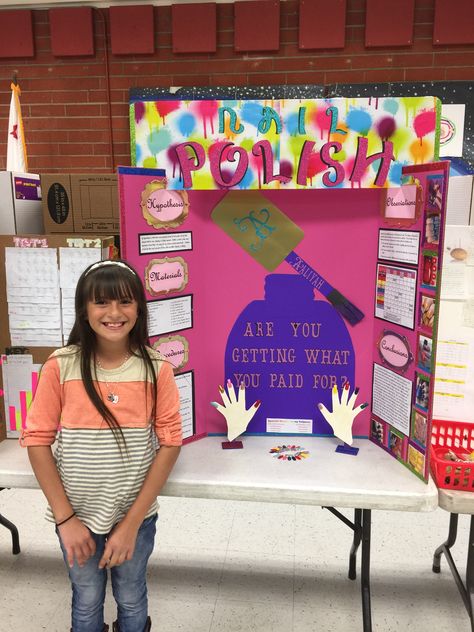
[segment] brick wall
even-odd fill
[[[15,70],[23,93],[21,99],[30,168],[33,172],[110,172],[117,164],[130,165],[129,149],[128,92],[129,87],[210,86],[295,84],[366,83],[377,82],[474,80],[474,45],[442,47],[432,45],[435,0],[415,0],[414,45],[393,49],[366,49],[364,44],[365,28],[365,0],[347,0],[346,41],[344,50],[298,51],[298,0],[289,0],[281,2],[280,50],[275,54],[236,54],[233,49],[233,4],[217,4],[217,53],[210,55],[175,55],[171,50],[171,7],[155,8],[156,54],[147,56],[109,56],[110,107],[108,101],[104,27],[107,10],[94,10],[95,57],[55,58],[51,53],[47,10],[33,10],[35,53],[34,59],[0,60],[0,169],[5,169],[7,126],[11,78]]]

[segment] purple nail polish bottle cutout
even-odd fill
[[[231,378],[235,385],[243,381],[246,388],[246,400],[248,404],[258,399],[263,402],[247,428],[248,433],[266,433],[266,418],[289,419],[313,419],[312,432],[316,434],[334,434],[317,407],[321,401],[330,411],[332,406],[332,387],[334,383],[341,389],[345,382],[355,383],[355,361],[353,347],[349,332],[343,319],[329,303],[323,300],[315,300],[313,287],[303,278],[295,274],[269,274],[265,280],[265,300],[253,300],[238,317],[228,337],[225,356],[225,376]]]

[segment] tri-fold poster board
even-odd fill
[[[449,162],[437,162],[440,102],[432,97],[265,101],[155,101],[131,103],[132,161],[138,166],[119,168],[122,256],[138,269],[147,294],[151,343],[173,364],[180,392],[184,434],[187,441],[213,433],[226,434],[226,421],[210,403],[220,398],[219,385],[245,386],[246,407],[261,402],[246,431],[253,434],[298,435],[333,435],[332,429],[318,407],[321,403],[331,411],[333,387],[357,389],[357,404],[367,404],[354,421],[353,436],[369,438],[408,467],[420,478],[427,480],[441,267]]]
[[[246,406],[261,402],[246,431],[253,434],[300,435],[333,435],[332,429],[317,407],[322,403],[331,411],[333,387],[358,389],[357,404],[369,404],[355,419],[352,435],[371,439],[422,478],[427,480],[441,261],[449,162],[435,162],[438,100],[425,97],[417,99],[347,100],[286,103],[259,104],[215,102],[144,103],[136,109],[134,141],[141,167],[119,168],[122,255],[136,267],[146,288],[153,345],[174,364],[179,386],[186,392],[184,427],[188,440],[212,433],[226,433],[225,418],[209,403],[220,399],[218,385],[245,385]],[[325,154],[321,147],[333,142],[333,134],[347,141],[347,153],[335,144],[318,178],[298,180],[301,161]],[[159,139],[166,136],[177,152],[160,160]],[[348,177],[364,147],[365,166],[355,182]],[[271,165],[264,160],[266,134],[271,134]],[[248,132],[247,143],[239,141],[239,127]],[[291,168],[282,160],[292,146]],[[196,112],[214,112],[199,122]],[[149,164],[162,166],[167,173],[147,168]],[[246,125],[251,119],[255,128],[251,134]],[[379,152],[376,161],[366,158]],[[383,171],[383,182],[374,182]],[[284,172],[289,178],[274,178]]]

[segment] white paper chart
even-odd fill
[[[59,300],[59,279],[57,257],[57,252],[55,248],[26,248],[6,247],[5,252],[6,284],[9,319],[9,325],[11,344],[15,346],[61,346],[62,342],[61,319]]]
[[[417,274],[416,270],[388,265],[378,264],[377,269],[377,279],[376,298],[375,317],[413,329],[414,327],[414,321],[416,294]]]

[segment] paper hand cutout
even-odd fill
[[[351,446],[353,442],[352,431],[352,427],[355,417],[369,404],[365,403],[355,408],[354,405],[360,388],[355,389],[349,398],[349,384],[347,381],[342,390],[340,400],[337,386],[334,385],[332,391],[332,413],[321,403],[317,404],[319,409],[326,420],[332,427],[334,435]]]
[[[247,411],[245,407],[245,388],[242,382],[236,394],[233,383],[227,379],[227,394],[222,386],[219,386],[219,390],[224,405],[214,402],[210,402],[226,419],[228,431],[228,440],[232,441],[246,430],[249,423],[259,407],[261,402],[258,400],[252,404]]]

